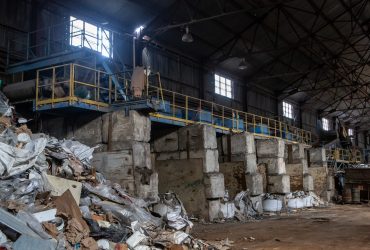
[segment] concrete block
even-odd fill
[[[271,175],[267,177],[267,183],[268,181],[267,190],[270,194],[271,193],[285,194],[290,192],[290,179],[289,175]]]
[[[308,168],[308,164],[307,159],[302,159],[301,162],[303,170],[303,174],[309,173]]]
[[[145,142],[141,142],[133,141],[132,143],[132,147],[133,163],[134,167],[146,167],[150,169],[151,169],[151,159],[150,144]]]
[[[263,193],[263,177],[261,174],[257,173],[252,173],[254,174],[246,174],[245,178],[246,184],[247,189],[249,190],[251,195],[256,196],[254,195],[259,195]]]
[[[204,173],[217,172],[219,171],[218,150],[216,149],[206,149],[205,151],[204,149],[203,167],[203,171]]]
[[[189,159],[203,159],[203,171],[204,173],[217,172],[219,171],[219,159],[218,150],[216,149],[207,149],[203,150],[189,151]],[[187,159],[188,157],[188,152],[186,151],[181,151],[180,154],[180,159]]]
[[[285,144],[284,140],[280,139],[259,139],[257,140],[256,141],[256,148],[257,156],[258,158],[262,157],[267,158],[274,158],[278,157],[283,158],[284,156],[285,148]]]
[[[221,173],[213,172],[215,173],[208,173],[204,175],[204,181],[206,198],[209,199],[216,198],[220,198],[224,197],[225,193],[224,179],[224,175]]]
[[[125,151],[109,152],[101,152],[93,154],[92,165],[95,167],[97,171],[102,173],[105,177],[113,182],[118,183],[122,185],[124,181],[129,180],[133,180],[133,167],[132,150],[123,150]]]
[[[303,177],[303,190],[306,191],[314,191],[314,182],[313,177],[309,174],[304,174]]]
[[[245,167],[245,172],[246,174],[251,173],[256,173],[257,171],[257,162],[256,155],[254,154],[247,154],[243,157],[245,157],[244,163]]]
[[[197,124],[198,125],[194,125],[183,127],[178,130],[179,140],[179,150],[187,150],[187,146],[189,146],[189,150],[213,149],[217,149],[217,145],[216,132],[215,128],[210,126]]]
[[[178,151],[179,147],[178,142],[178,135],[177,131],[176,131],[162,137],[154,141],[153,145],[154,151],[155,152],[171,152]]]
[[[154,202],[159,200],[158,193],[158,173],[153,173],[150,175],[150,179],[148,184],[142,184],[140,180],[136,180],[135,178],[135,192],[138,197]]]
[[[326,162],[326,153],[325,148],[319,147],[321,148],[312,148],[309,150],[310,158],[310,162],[313,163],[317,163]]]
[[[131,110],[128,117],[124,115],[126,114],[122,111],[118,111],[110,113],[104,114],[102,118],[103,120],[103,142],[108,144],[108,131],[111,126],[112,132],[112,142],[123,141],[134,141],[149,142],[150,138],[151,125],[149,117],[139,114],[137,111]],[[110,115],[112,124],[110,125]]]
[[[231,139],[231,153],[232,155],[239,154],[255,154],[255,144],[254,135],[250,133],[246,132],[238,134],[236,134],[231,136],[230,141]]]
[[[263,212],[262,200],[262,196],[260,195],[256,195],[258,196],[250,196],[250,199],[253,205],[253,207],[257,212],[258,214],[262,214]]]
[[[103,141],[102,136],[102,120],[100,116],[85,115],[83,116],[76,116],[73,121],[73,137],[80,142],[90,146],[94,146],[97,144],[101,143]],[[58,124],[57,127],[60,127],[60,124]]]
[[[286,169],[285,162],[284,158],[258,158],[258,164],[260,164],[262,163],[267,165],[267,173],[271,175],[272,174],[284,174],[286,173]]]
[[[214,127],[206,125],[202,125],[203,128],[202,131],[204,143],[204,148],[209,149],[217,149],[217,142],[216,131]]]
[[[163,152],[161,153],[155,153],[156,157],[156,160],[160,161],[165,160],[176,160],[180,159],[180,152]]]
[[[215,220],[220,218],[220,215],[221,203],[219,199],[215,199],[217,200],[209,200],[208,203],[208,212],[209,218],[208,218],[211,222]]]
[[[293,161],[298,160],[304,159],[306,158],[305,149],[304,145],[299,143],[300,144],[293,144],[292,147],[292,153]]]
[[[333,176],[327,176],[327,189],[328,191],[335,190],[335,181]]]

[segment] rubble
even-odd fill
[[[33,134],[24,123],[17,123],[13,120],[11,109],[6,101],[0,100],[0,110],[3,115],[0,120],[0,187],[2,191],[0,195],[0,221],[2,225],[0,233],[0,248],[6,249],[137,249],[208,249],[209,245],[192,237],[189,233],[193,224],[189,220],[183,204],[174,193],[164,194],[158,203],[154,204],[152,200],[145,200],[131,196],[119,185],[106,180],[102,174],[98,173],[90,163],[94,149],[74,140],[60,140],[44,134]]]

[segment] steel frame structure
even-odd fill
[[[201,60],[213,65],[217,65],[229,58],[234,57],[248,58],[261,53],[271,59],[265,61],[251,60],[247,62],[253,65],[253,71],[245,77],[249,81],[260,83],[276,80],[284,84],[277,92],[278,98],[283,99],[300,92],[305,92],[307,97],[300,103],[305,107],[315,104],[322,117],[333,114],[353,126],[360,127],[367,123],[370,110],[370,75],[368,62],[370,58],[370,16],[364,19],[362,17],[368,15],[369,0],[344,0],[334,1],[335,6],[338,10],[335,16],[328,14],[328,6],[334,3],[329,0],[316,1],[312,0],[280,1],[267,4],[263,1],[255,1],[221,0],[211,1],[219,8],[212,8],[213,12],[204,9],[204,1],[177,0],[148,24],[145,31],[153,34],[154,37],[159,36],[155,31],[168,32],[174,29],[179,32],[178,26],[172,27],[170,23],[193,24],[198,22],[210,22],[220,28],[229,39],[219,45],[199,34],[193,32],[195,39],[204,45],[213,49],[212,53]],[[251,21],[245,23],[244,27],[233,27],[218,19],[224,15],[237,10],[245,10],[234,14],[246,18]],[[188,14],[188,22],[181,20],[176,20],[176,13],[170,10],[185,9]],[[288,39],[281,26],[283,22],[295,37]],[[270,44],[261,46],[258,39],[262,34]],[[300,13],[310,19],[299,19]],[[299,58],[306,63],[302,64],[293,59]],[[329,31],[328,35],[323,34],[324,30]],[[285,73],[280,72],[283,67]]]

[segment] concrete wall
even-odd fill
[[[119,184],[125,188],[128,192],[149,200],[156,200],[158,197],[158,177],[152,165],[150,146],[149,142],[150,138],[151,124],[149,118],[135,111],[131,111],[127,117],[123,111],[103,114],[91,113],[84,113],[76,115],[73,120],[71,117],[41,116],[38,120],[38,130],[56,137],[59,139],[75,139],[92,147],[99,146],[94,153],[93,166],[110,180]]]
[[[290,189],[293,193],[295,191],[299,191],[303,190],[303,165],[298,163],[299,164],[286,164],[286,174],[290,176]]]
[[[258,164],[264,164],[266,168],[267,184],[267,192],[272,193],[281,194],[285,194],[290,192],[290,177],[286,174],[285,157],[285,144],[284,140],[280,139],[258,139],[256,142],[256,148]]]
[[[175,184],[177,190],[182,193],[181,188],[189,191],[188,182],[193,182],[189,176],[196,175],[195,179],[198,180],[196,186],[198,195],[192,197],[194,202],[187,201],[188,205],[184,207],[198,213],[198,215],[203,217],[211,221],[218,218],[221,201],[225,194],[224,180],[224,176],[219,170],[218,154],[215,129],[210,126],[197,124],[189,126],[183,127],[176,131],[153,141],[152,146],[156,161],[156,165],[160,172],[159,185],[161,190],[166,190],[171,189]],[[184,169],[178,169],[182,165]],[[171,172],[176,172],[176,174],[171,174]],[[197,205],[194,209],[193,205]],[[191,193],[186,194],[191,196]],[[187,200],[190,198],[184,197]],[[188,165],[193,163],[195,165]]]
[[[201,159],[190,159],[188,160],[174,160],[156,161],[156,169],[158,172],[159,184],[158,188],[160,193],[165,193],[169,191],[175,192],[184,204],[185,207],[188,214],[200,218],[208,218],[208,203],[206,199],[204,190],[205,186],[203,181],[204,175],[203,170],[203,163]]]
[[[318,196],[323,197],[326,195],[327,187],[327,175],[328,177],[327,169],[322,167],[309,167],[309,172],[313,177],[315,181],[314,182],[314,191]]]
[[[225,163],[220,163],[220,171],[224,176],[225,186],[225,190],[227,190],[229,194],[229,196],[232,200],[234,198],[236,194],[243,190],[247,189],[246,185],[245,176],[245,171],[244,162],[223,162]]]

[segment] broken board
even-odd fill
[[[65,191],[70,190],[71,193],[77,204],[78,205],[79,205],[81,192],[82,188],[82,184],[79,182],[74,181],[50,175],[47,175],[47,179],[51,189],[51,195],[56,196],[61,196]]]

